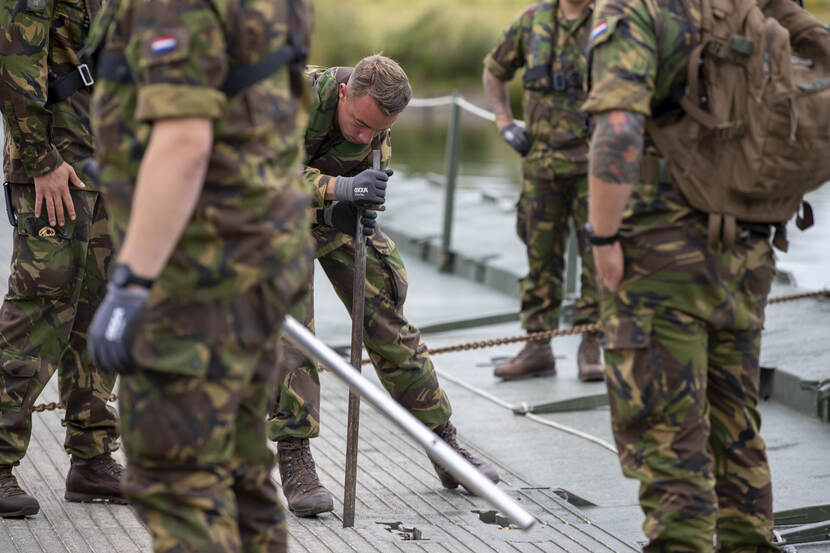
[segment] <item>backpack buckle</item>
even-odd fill
[[[77,69],[81,77],[83,84],[88,87],[94,85],[94,80],[91,73],[90,69],[86,63],[83,63],[79,65],[78,64]]]

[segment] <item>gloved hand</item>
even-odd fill
[[[339,202],[324,210],[318,210],[317,215],[318,222],[331,226],[354,238],[355,237],[357,222],[357,208],[352,204],[348,202]],[[375,210],[363,209],[361,220],[364,238],[372,236],[375,232],[377,224],[377,213]]]
[[[140,317],[150,293],[149,289],[135,287],[129,288],[121,288],[110,282],[106,296],[94,315],[88,330],[88,351],[94,363],[100,367],[124,374],[132,373],[136,369],[131,350]]]
[[[515,150],[522,156],[524,156],[531,150],[531,145],[526,128],[519,126],[514,120],[500,130],[500,134],[507,144],[511,146]]]
[[[353,177],[336,177],[334,188],[334,199],[352,202],[365,205],[382,205],[385,201],[387,182],[393,171],[389,169],[382,171],[371,169],[367,169]]]

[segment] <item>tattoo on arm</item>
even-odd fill
[[[644,140],[645,116],[636,112],[613,110],[595,116],[595,128],[591,141],[589,169],[591,176],[603,182],[611,184],[634,184],[637,179]]]

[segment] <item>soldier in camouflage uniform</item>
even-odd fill
[[[665,165],[648,142],[644,131],[647,119],[662,114],[683,114],[673,99],[686,82],[688,54],[700,36],[701,4],[672,0],[599,0],[592,35],[592,88],[584,109],[596,115],[590,158],[590,234],[598,275],[605,287],[601,305],[607,381],[613,429],[624,474],[640,481],[639,500],[645,515],[646,552],[712,552],[714,535],[720,553],[779,551],[771,541],[773,521],[771,483],[758,411],[760,342],[767,297],[775,271],[769,225],[738,222],[739,232],[731,246],[707,247],[707,214],[692,208],[678,188],[666,178]],[[800,10],[789,0],[773,0],[790,11]],[[655,29],[664,29],[659,48]]]
[[[96,368],[87,355],[86,334],[92,315],[103,297],[112,248],[103,200],[81,168],[93,155],[93,142],[88,117],[90,93],[85,65],[81,68],[75,52],[82,47],[88,22],[100,3],[96,0],[3,0],[0,12],[0,110],[3,114],[5,134],[4,172],[6,181],[6,208],[12,223],[16,217],[10,279],[0,315],[0,516],[20,516],[38,513],[38,502],[20,489],[11,470],[24,456],[31,438],[32,406],[54,372],[58,371],[61,402],[65,402],[66,451],[71,454],[71,467],[67,478],[65,498],[74,502],[99,498],[122,502],[119,487],[121,468],[110,455],[118,447],[117,414],[106,404],[115,382],[113,373]]]
[[[152,533],[155,552],[286,552],[285,518],[272,477],[275,457],[268,447],[264,420],[276,383],[277,337],[286,313],[303,291],[311,262],[309,197],[298,177],[304,114],[299,98],[303,89],[302,62],[307,41],[307,7],[298,0],[225,2],[221,0],[128,0],[110,3],[94,26],[89,46],[99,57],[92,109],[103,186],[119,251],[106,296],[89,329],[92,356],[121,373],[120,393],[123,441],[129,463],[122,486]]]
[[[499,43],[485,58],[483,80],[488,101],[496,116],[496,124],[504,140],[522,156],[523,186],[517,208],[517,233],[526,247],[529,271],[521,281],[521,315],[523,327],[530,333],[557,329],[563,293],[564,254],[569,232],[569,220],[573,220],[582,261],[581,296],[576,303],[574,324],[591,324],[598,320],[598,308],[592,257],[582,230],[587,220],[587,165],[589,121],[579,108],[585,98],[586,52],[593,9],[593,0],[545,0],[528,6],[506,31]],[[556,374],[555,361],[549,341],[530,341],[516,357],[495,368],[494,375],[505,380]],[[581,381],[603,380],[599,333],[591,332],[583,335],[577,354],[578,375]],[[519,126],[512,117],[506,84],[523,65],[524,109],[526,128]]]
[[[307,72],[313,84],[313,100],[310,121],[305,137],[305,177],[312,187],[313,207],[330,209],[332,200],[377,204],[385,199],[385,180],[391,171],[372,171],[372,150],[381,151],[380,167],[386,170],[391,156],[390,127],[409,101],[412,92],[403,70],[393,61],[382,56],[365,57],[355,68],[338,67],[329,69],[311,67]],[[458,445],[450,418],[452,406],[439,385],[433,365],[419,331],[404,317],[403,308],[408,286],[403,260],[391,239],[379,229],[367,246],[364,328],[364,342],[382,384],[395,399],[496,483],[499,476],[490,464],[474,457]],[[278,390],[279,400],[269,421],[269,436],[277,442],[283,488],[290,508],[299,517],[333,510],[332,495],[320,484],[309,447],[309,439],[319,435],[320,399],[319,380],[315,364],[287,344],[282,377]],[[319,219],[313,231],[317,259],[346,307],[351,310],[354,273],[354,241],[348,233],[324,222]],[[313,330],[313,296],[310,292],[292,314]],[[449,489],[459,484],[442,466],[434,465],[442,484]],[[376,187],[378,193],[366,198]]]

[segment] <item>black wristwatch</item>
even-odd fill
[[[129,285],[137,285],[148,289],[152,288],[155,279],[151,279],[140,277],[134,274],[129,266],[121,263],[117,263],[112,267],[110,275],[110,281],[118,287],[123,288]]]
[[[593,246],[603,246],[612,244],[620,240],[620,235],[618,231],[613,236],[597,236],[594,232],[593,228],[590,223],[586,223],[584,227],[589,243]]]

